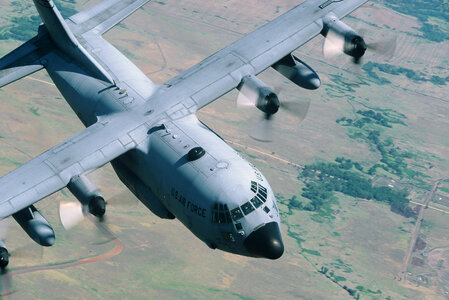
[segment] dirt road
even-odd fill
[[[404,258],[402,267],[399,274],[399,281],[406,279],[408,266],[419,234],[421,224],[423,219],[424,209],[427,208],[430,202],[433,198],[436,191],[440,183],[445,180],[449,178],[448,177],[437,180],[433,185],[432,189],[428,195],[424,204],[420,206],[418,215],[415,226],[412,231],[412,235],[408,250]]]
[[[105,253],[90,257],[82,258],[70,261],[61,262],[53,264],[37,266],[33,266],[20,269],[13,269],[2,275],[1,280],[1,294],[3,299],[5,300],[9,299],[9,296],[14,293],[11,282],[13,278],[18,275],[51,270],[64,269],[85,264],[93,263],[111,258],[121,253],[124,247],[122,242],[115,237],[105,226],[95,221],[93,217],[89,215],[87,218],[93,222],[105,235],[110,242],[112,240],[115,244],[114,248]]]

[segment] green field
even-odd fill
[[[360,170],[352,165],[351,170],[371,182],[395,181],[392,190],[407,190],[407,200],[423,203],[434,181],[449,175],[449,120],[448,57],[449,49],[447,21],[434,10],[428,12],[423,4],[407,10],[406,2],[372,1],[346,19],[347,23],[367,31],[367,41],[397,37],[396,55],[390,59],[367,53],[362,70],[354,70],[347,57],[324,60],[321,51],[323,39],[318,37],[297,51],[296,55],[316,70],[322,81],[321,89],[314,91],[301,90],[270,69],[258,76],[280,92],[280,100],[311,100],[308,117],[299,125],[293,126],[287,114],[277,116],[277,141],[266,145],[250,139],[247,131],[260,116],[258,112],[237,110],[235,106],[236,92],[229,93],[200,112],[198,116],[263,172],[278,196],[282,217],[286,254],[278,261],[252,259],[210,250],[177,221],[160,220],[135,200],[119,182],[109,166],[90,175],[109,201],[107,224],[124,247],[119,254],[108,259],[61,269],[14,275],[12,299],[36,298],[43,299],[147,298],[182,299],[352,299],[445,299],[445,289],[449,284],[449,214],[429,208],[425,212],[420,238],[424,243],[414,253],[407,280],[398,282],[398,276],[415,221],[392,212],[389,203],[363,199],[334,190],[314,212],[303,208],[312,200],[302,195],[307,182],[299,169],[269,155],[303,166],[319,163],[334,164],[336,158],[343,157],[359,164]],[[173,0],[152,2],[106,34],[106,38],[122,51],[156,82],[161,83],[296,5],[297,1],[246,2],[230,1],[223,3]],[[44,71],[0,89],[0,171],[4,174],[81,130],[82,126],[55,88]],[[54,226],[58,237],[55,246],[40,252],[17,225],[11,222],[7,243],[12,252],[11,271],[23,270],[36,265],[55,265],[101,255],[115,248],[115,242],[100,243],[106,239],[89,220],[66,232],[59,223],[58,204],[62,200],[75,200],[68,192],[61,192],[40,202],[37,206]],[[31,5],[22,1],[0,1],[2,14],[0,37],[0,54],[6,54],[32,34],[31,27],[40,22],[30,17],[36,13]],[[82,9],[99,1],[57,1],[65,7],[64,13]],[[449,180],[441,184],[441,193],[449,195]],[[431,202],[431,206],[447,212],[449,207]],[[447,15],[448,11],[444,6],[439,10]]]

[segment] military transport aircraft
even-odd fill
[[[64,20],[52,0],[32,0],[42,20],[36,36],[0,59],[0,87],[45,68],[52,80],[87,129],[38,156],[0,179],[0,220],[12,216],[35,242],[43,246],[50,246],[56,241],[53,228],[32,204],[66,187],[72,192],[82,205],[83,211],[100,218],[105,214],[105,201],[97,188],[87,179],[85,175],[110,162],[120,179],[146,207],[161,218],[178,219],[195,235],[211,248],[247,256],[277,259],[285,252],[280,231],[280,219],[275,197],[266,179],[256,167],[244,159],[211,130],[197,119],[195,112],[234,88],[239,89],[246,102],[258,108],[267,121],[282,107],[277,95],[255,76],[271,66],[300,87],[314,89],[319,87],[320,81],[315,71],[291,53],[318,34],[331,37],[334,41],[332,48],[351,56],[357,63],[369,47],[360,35],[340,20],[368,0],[310,0],[305,2],[223,49],[162,85],[156,85],[122,54],[102,37],[104,33],[149,1],[147,0],[106,0]],[[0,267],[5,268],[10,258],[3,240],[0,245]],[[62,223],[72,224],[71,216],[61,212]]]

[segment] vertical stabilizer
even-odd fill
[[[54,4],[52,0],[33,0],[37,10],[47,30],[56,46],[63,52],[79,63],[95,76],[99,79],[114,83],[111,77],[103,68],[82,46],[70,30],[67,24]]]

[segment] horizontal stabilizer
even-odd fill
[[[38,52],[38,49],[35,45],[37,38],[33,38],[0,59],[0,87],[4,86],[15,81],[33,73],[43,68],[43,66],[41,63],[41,57]]]

